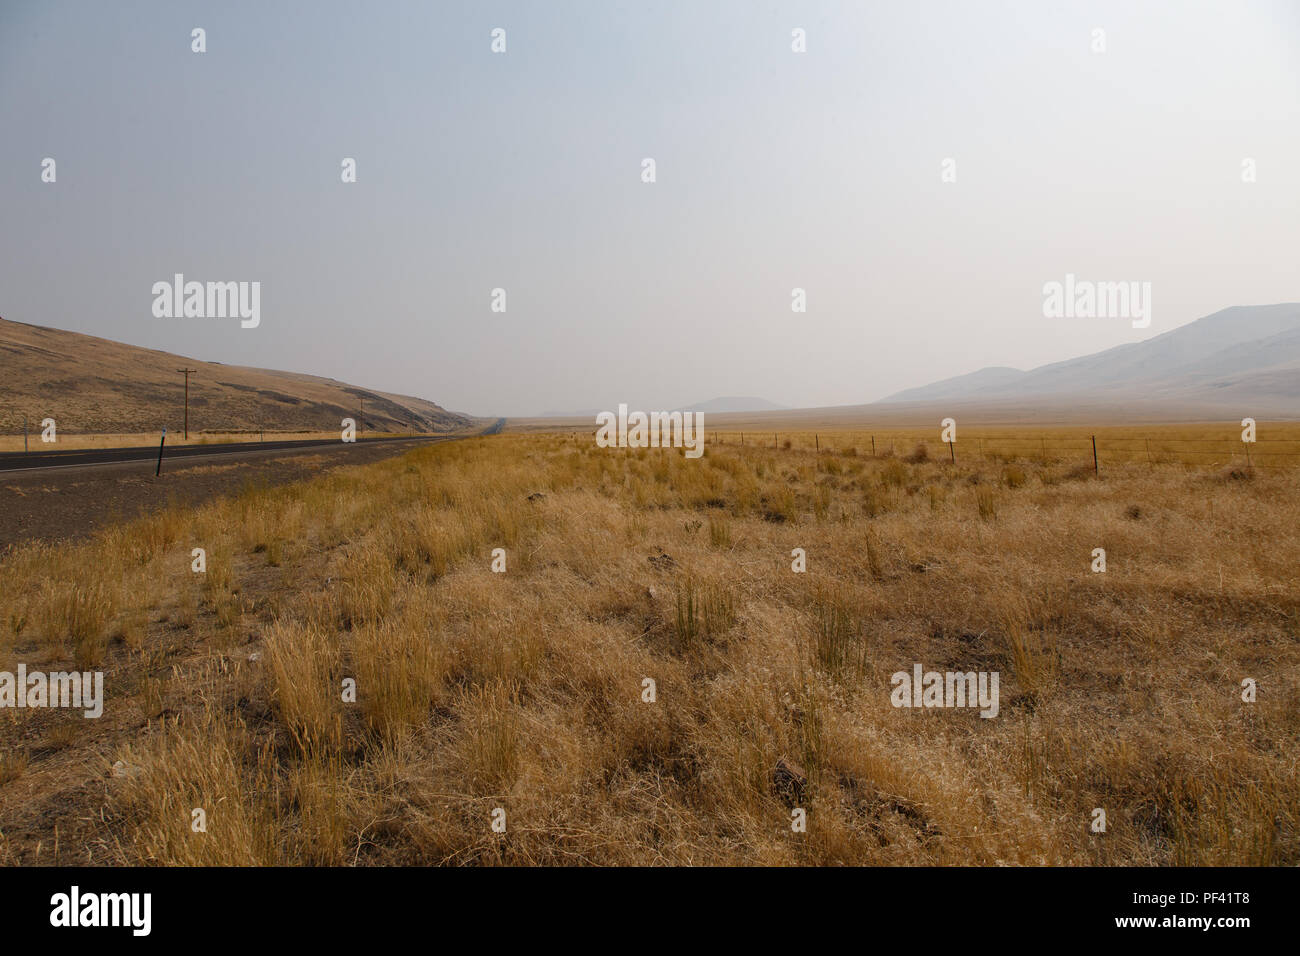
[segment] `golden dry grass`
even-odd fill
[[[105,715],[44,746],[66,714],[0,710],[0,858],[8,862],[395,864],[1300,864],[1295,740],[1300,730],[1300,473],[1137,463],[1105,467],[1099,480],[1076,462],[975,460],[872,458],[861,449],[714,445],[697,461],[673,451],[600,449],[566,435],[504,435],[420,449],[400,458],[121,525],[76,548],[22,547],[0,564],[2,666],[70,667],[75,657],[105,670]],[[917,662],[927,669],[1000,672],[1000,714],[892,708],[890,675]],[[791,804],[807,809],[807,833],[791,832]],[[207,574],[190,572],[191,548],[207,549]],[[1095,547],[1107,549],[1107,573],[1089,570]],[[1106,809],[1107,833],[1089,831],[1095,807]],[[1245,677],[1259,681],[1257,702],[1240,700]],[[794,548],[806,550],[807,573],[791,571]],[[191,830],[192,809],[206,810],[207,832]],[[793,784],[776,772],[782,760],[804,775]],[[505,548],[507,571],[491,572],[494,548]],[[505,810],[505,833],[491,829],[495,809]]]
[[[1236,464],[1267,468],[1300,468],[1300,423],[1289,421],[1258,421],[1256,442],[1248,447],[1241,442],[1242,428],[1232,421],[1175,424],[1081,425],[1064,422],[1047,425],[959,425],[957,442],[952,448],[940,439],[938,420],[908,418],[909,424],[902,426],[839,418],[820,419],[811,411],[784,420],[777,416],[757,417],[742,426],[735,424],[736,415],[706,416],[707,445],[718,449],[731,446],[828,452],[851,456],[918,458],[984,465],[1014,462],[1094,464],[1092,442],[1095,437],[1101,469],[1117,464],[1165,465],[1184,464],[1205,468]],[[572,439],[586,440],[595,435],[595,426],[575,419],[558,433]],[[507,431],[527,433],[545,429],[545,420],[511,419]]]

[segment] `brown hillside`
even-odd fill
[[[191,432],[244,430],[305,431],[338,429],[342,417],[357,417],[364,398],[365,427],[374,431],[398,431],[412,426],[418,431],[446,432],[472,426],[477,420],[449,411],[427,400],[360,388],[331,379],[304,374],[220,364],[129,345],[91,336],[0,319],[0,434],[21,431],[25,414],[32,424],[52,416],[61,432],[140,432],[182,428],[184,380],[177,370],[183,367],[196,369],[189,382],[189,425]]]

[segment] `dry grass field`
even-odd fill
[[[1182,464],[1210,467],[1240,464],[1267,469],[1300,467],[1300,421],[1257,422],[1257,439],[1249,448],[1241,442],[1242,427],[1231,422],[1213,421],[1198,423],[1081,425],[1059,420],[1047,425],[1003,424],[959,427],[959,441],[953,449],[941,441],[938,415],[923,419],[911,413],[888,425],[852,419],[823,419],[808,411],[801,417],[759,419],[737,424],[740,414],[706,416],[708,442],[712,448],[731,445],[871,455],[909,455],[921,444],[934,459],[960,458],[962,463],[1030,461],[1042,464],[1093,462],[1092,439],[1096,440],[1100,464]],[[569,436],[590,437],[596,432],[589,422],[567,421],[560,430]],[[541,420],[511,419],[506,431],[529,432],[546,431]]]
[[[0,863],[27,864],[1300,864],[1300,811],[1300,471],[1157,458],[1104,465],[996,451],[950,462],[910,446],[873,458],[860,442],[710,444],[698,461],[673,450],[597,449],[588,436],[523,433],[471,439],[112,526],[81,545],[19,545],[0,561],[0,667],[104,670],[104,717],[54,710],[0,710]],[[892,673],[924,669],[1000,673],[1000,712],[892,707]],[[191,572],[191,550],[206,549],[206,573]],[[807,832],[792,831],[792,807],[806,810]],[[1093,548],[1106,549],[1106,573],[1092,572]],[[1094,808],[1106,811],[1107,832],[1091,832]],[[1242,702],[1243,679],[1257,681],[1258,700]],[[494,548],[506,550],[506,572],[492,572]],[[791,570],[796,548],[806,549],[807,572]],[[193,809],[205,810],[206,833],[192,829]]]

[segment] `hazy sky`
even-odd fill
[[[758,395],[792,407],[857,403],[987,365],[1034,366],[1158,334],[1229,305],[1300,300],[1300,2],[951,3],[561,2],[0,3],[0,315],[218,361],[317,373],[483,415],[586,408],[665,408],[722,395]],[[189,279],[261,281],[261,326],[242,330],[237,319],[154,318],[151,285],[180,271]],[[1069,273],[1091,280],[1152,282],[1153,323],[1139,331],[1126,319],[1044,319],[1042,286]],[[807,289],[807,313],[791,312],[791,288]],[[357,159],[357,183],[341,183],[342,158]],[[207,53],[191,53],[192,28],[206,29]],[[507,290],[507,312],[489,310],[495,287]],[[656,159],[657,182],[640,181],[644,157]],[[41,182],[43,158],[56,159],[57,182]],[[806,30],[807,53],[791,52],[793,29]],[[506,53],[490,51],[495,27],[506,30]],[[956,159],[956,182],[941,182],[941,162]],[[1257,182],[1242,182],[1244,158],[1255,160]],[[1093,29],[1105,30],[1105,53],[1093,53]]]

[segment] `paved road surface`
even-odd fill
[[[143,461],[157,462],[159,447],[155,445],[124,448],[74,449],[0,453],[0,473],[32,469],[43,469]],[[343,445],[339,438],[285,441],[224,443],[220,444],[164,446],[162,467],[165,472],[169,462],[176,460],[228,456],[247,456]],[[444,441],[453,436],[427,435],[423,436],[363,439],[352,444],[359,446],[390,442],[429,442]],[[503,417],[481,433],[486,435],[499,433],[505,422]]]

